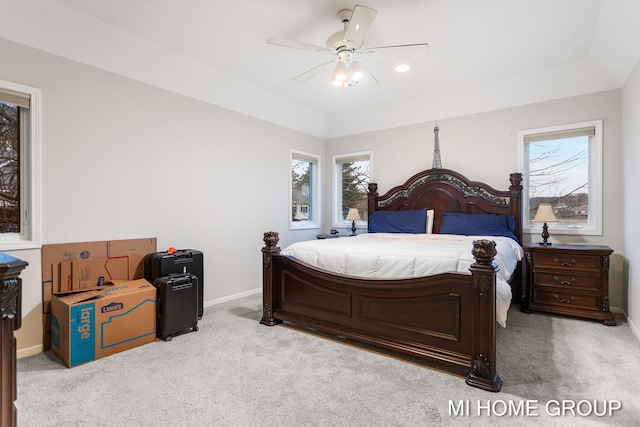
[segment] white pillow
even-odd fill
[[[428,209],[427,212],[427,220],[426,233],[428,234],[432,234],[434,217],[434,210],[432,209]]]

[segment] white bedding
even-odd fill
[[[473,240],[482,239],[495,240],[497,254],[494,260],[500,269],[497,275],[496,294],[496,321],[505,328],[507,313],[511,300],[511,289],[507,282],[515,269],[518,261],[523,258],[523,248],[511,238],[491,236],[468,236],[437,234],[407,234],[371,233],[349,237],[297,242],[282,250],[282,255],[288,255],[315,267],[343,275],[366,278],[378,278],[391,279],[421,277],[448,272],[470,274],[469,268],[475,260],[471,252]]]

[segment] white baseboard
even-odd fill
[[[634,334],[636,338],[640,341],[640,329],[636,326],[632,320],[627,317],[627,320],[631,330]]]
[[[16,355],[17,359],[34,355],[40,353],[44,351],[44,348],[42,344],[39,344],[34,346],[17,350]]]
[[[640,341],[640,330],[635,324],[632,319],[630,319],[628,315],[623,309],[616,307],[610,307],[610,312],[620,314],[624,316],[632,332],[638,341]]]
[[[237,299],[262,292],[262,287],[260,287],[255,289],[243,292],[212,300],[207,301],[203,303],[204,308],[210,307],[218,304]]]

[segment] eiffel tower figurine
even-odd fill
[[[438,135],[439,129],[436,122],[434,129],[435,138],[434,145],[433,161],[432,168],[437,169],[443,168],[442,167],[440,152],[439,138]]]

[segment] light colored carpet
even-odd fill
[[[282,326],[268,327],[259,324],[261,313],[261,295],[257,294],[204,309],[199,331],[176,337],[170,342],[159,341],[70,369],[65,367],[50,351],[18,360],[18,426],[413,426],[448,425],[637,425],[640,420],[640,344],[624,321],[618,317],[619,326],[607,327],[596,322],[539,314],[525,315],[512,306],[506,329],[498,328],[498,370],[503,380],[502,393],[490,393],[466,386],[463,377],[383,354]],[[623,406],[611,416],[552,415],[556,408],[554,401],[580,404],[581,413],[587,413],[595,400],[597,412],[602,411],[606,402],[619,401]],[[469,404],[469,415],[455,414],[451,407]],[[478,416],[479,405],[493,408],[490,416],[485,409]],[[530,404],[530,416],[523,416],[523,404]]]

